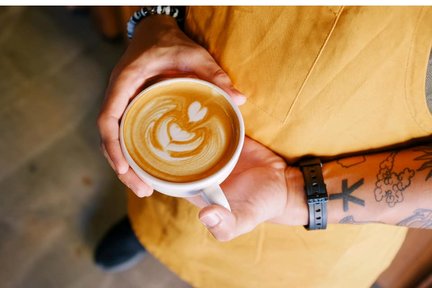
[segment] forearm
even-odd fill
[[[329,196],[328,208],[329,214],[329,223],[346,223],[357,224],[374,222],[421,228],[432,228],[432,176],[432,145],[401,150],[341,159],[327,163],[323,167],[323,173]]]
[[[322,169],[329,196],[328,207],[328,223],[332,224],[339,223],[353,224],[378,223],[421,228],[432,228],[432,145],[427,146],[420,146],[409,149],[345,158],[325,163]],[[305,224],[307,217],[306,197],[302,197],[301,193],[304,194],[303,181],[299,176],[299,171],[287,173],[288,190],[300,192],[290,194],[295,200],[290,208],[299,219],[298,223]],[[295,184],[288,184],[288,182],[294,180]]]

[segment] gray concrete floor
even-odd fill
[[[137,266],[128,271],[110,274],[101,271],[92,263],[92,252],[98,240],[107,228],[125,214],[124,189],[99,152],[99,140],[95,122],[110,71],[123,51],[123,45],[105,42],[96,31],[87,15],[77,15],[63,8],[43,8],[1,7],[0,12],[0,210],[0,287],[62,288],[85,287],[159,287],[189,287],[149,255]]]

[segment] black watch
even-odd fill
[[[326,186],[324,182],[322,171],[322,164],[319,158],[316,158],[299,161],[299,165],[301,170],[303,174],[305,186],[305,190],[307,197],[307,201],[309,212],[309,220],[308,225],[304,226],[308,230],[319,230],[326,229],[327,225],[327,208],[328,196]]]

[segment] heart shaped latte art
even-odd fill
[[[197,180],[212,174],[224,164],[225,158],[229,160],[235,148],[236,127],[233,123],[235,113],[230,105],[223,96],[219,96],[208,93],[179,93],[182,91],[178,89],[174,91],[163,91],[159,94],[141,98],[128,114],[125,122],[124,137],[127,148],[133,159],[147,172],[158,178],[178,182],[187,182]]]
[[[185,122],[185,117],[180,113],[175,113],[171,110],[161,115],[159,119],[150,124],[147,136],[151,139],[150,148],[154,154],[166,161],[181,161],[192,157],[203,142],[204,136],[198,122],[203,120],[207,112],[207,108],[203,108],[199,102],[194,102],[188,106],[188,117],[189,121]],[[188,127],[190,130],[186,130],[181,127]],[[158,137],[152,137],[152,135],[156,135]],[[190,123],[196,123],[193,125]]]
[[[206,107],[202,107],[200,102],[196,101],[191,104],[190,104],[188,108],[188,112],[189,122],[195,122],[199,121],[203,119],[207,113],[208,109]]]
[[[169,126],[168,131],[169,137],[174,141],[187,141],[191,140],[194,136],[196,134],[183,130],[178,124],[174,123],[173,124]]]

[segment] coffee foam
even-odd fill
[[[225,98],[210,87],[199,83],[177,82],[150,90],[139,98],[125,116],[123,131],[124,142],[131,157],[144,171],[160,179],[175,182],[191,182],[204,178],[213,174],[225,165],[231,158],[236,148],[238,140],[239,123],[234,110]]]

